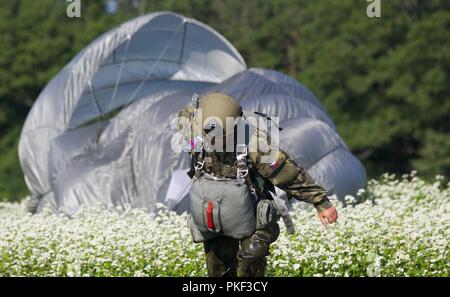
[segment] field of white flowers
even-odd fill
[[[267,275],[272,276],[449,276],[450,266],[449,244],[450,234],[450,186],[443,184],[442,177],[437,177],[433,184],[426,183],[413,174],[397,179],[391,175],[386,175],[378,181],[371,180],[366,191],[361,190],[358,197],[347,197],[348,206],[344,208],[341,204],[334,200],[340,214],[339,223],[325,228],[321,226],[313,209],[297,202],[292,213],[298,232],[289,236],[282,226],[282,235],[272,247]],[[162,208],[159,216],[151,216],[140,210],[129,209],[123,213],[104,210],[86,210],[74,219],[48,213],[28,215],[20,204],[0,203],[0,276],[206,276],[202,245],[192,243],[186,221],[187,215],[179,216]]]

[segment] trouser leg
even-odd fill
[[[203,243],[206,257],[206,264],[207,268],[208,276],[213,277],[231,277],[236,276],[237,268],[237,258],[236,256],[239,249],[239,241],[228,237],[218,237],[208,240]]]
[[[250,236],[241,242],[241,247],[238,253],[238,262],[237,275],[242,276],[251,277],[264,276],[266,268],[267,259],[266,258],[269,254],[270,244],[278,238],[280,230],[277,223],[273,223],[262,229],[258,230]]]

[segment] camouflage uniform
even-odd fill
[[[274,186],[278,187],[286,192],[288,197],[313,204],[319,212],[332,206],[326,195],[326,191],[314,181],[310,175],[300,166],[296,164],[292,157],[282,150],[277,150],[275,162],[269,163],[260,161],[262,157],[269,154],[267,141],[259,133],[255,133],[249,142],[249,162],[252,170],[250,175],[259,199],[266,199],[270,197],[265,190],[274,190]],[[206,257],[208,276],[264,276],[266,265],[266,258],[269,254],[269,246],[278,238],[280,230],[276,220],[258,229],[249,237],[239,240],[223,236],[203,241]],[[236,178],[236,169],[233,165],[236,160],[235,152],[205,152],[203,171],[219,177]],[[192,177],[194,172],[193,167],[188,174]],[[195,158],[197,153],[191,153],[191,157]],[[180,116],[187,111],[181,111]],[[262,149],[262,145],[267,147]]]

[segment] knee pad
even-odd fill
[[[269,243],[266,242],[256,237],[252,236],[246,240],[242,241],[241,249],[239,253],[240,257],[245,258],[251,258],[255,259],[262,258],[268,255],[269,255]]]

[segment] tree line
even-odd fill
[[[100,34],[135,16],[156,11],[169,10],[197,19],[209,25],[225,36],[241,52],[249,67],[272,68],[290,75],[308,87],[324,105],[337,127],[339,133],[351,150],[365,164],[369,177],[375,177],[384,172],[402,173],[417,169],[422,176],[430,178],[437,174],[450,176],[450,83],[449,75],[450,65],[450,2],[443,0],[413,0],[381,1],[381,18],[369,18],[366,14],[367,0],[325,0],[317,1],[295,0],[226,0],[188,0],[166,1],[134,0],[81,0],[81,18],[68,18],[66,12],[68,3],[64,0],[6,0],[0,2],[0,200],[18,200],[28,194],[17,156],[17,146],[22,125],[31,106],[47,82],[86,45]]]

